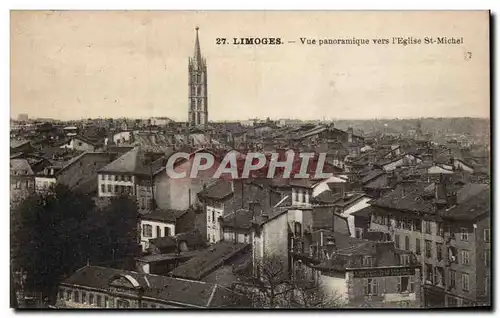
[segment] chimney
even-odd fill
[[[353,129],[354,128],[350,127],[347,129],[348,137],[348,141],[350,144],[353,140],[352,141],[353,133]]]
[[[336,243],[334,238],[330,236],[328,236],[326,242],[326,248],[327,254],[329,258],[335,253],[336,249]]]

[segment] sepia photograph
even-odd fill
[[[10,307],[16,310],[127,309],[319,309],[342,310],[371,309],[468,309],[492,310],[491,221],[491,128],[490,11],[146,11],[10,10]]]

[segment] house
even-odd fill
[[[154,155],[145,153],[139,146],[122,155],[115,160],[98,170],[98,194],[100,198],[106,198],[124,195],[134,196],[137,200],[138,205],[140,212],[149,211],[154,209],[152,182],[154,174],[162,167],[162,162],[154,160]]]
[[[243,296],[216,284],[180,279],[169,277],[98,266],[85,266],[77,271],[67,279],[60,283],[56,304],[56,308],[115,308],[119,309],[146,308],[215,308],[246,307],[250,305],[247,299]]]
[[[98,182],[97,178],[99,170],[104,167],[115,159],[116,155],[112,153],[98,152],[85,152],[62,164],[62,167],[55,173],[56,183],[65,185],[72,189],[77,189],[88,194],[93,193],[97,193],[98,189]]]
[[[92,141],[87,138],[80,135],[74,135],[76,136],[71,136],[65,143],[59,146],[61,148],[65,149],[69,149],[79,151],[84,151],[93,152],[99,148],[99,144],[95,143],[97,142]]]
[[[227,180],[221,179],[210,185],[200,192],[198,194],[200,201],[204,206],[207,241],[215,243],[223,239],[223,232],[221,222],[226,216],[231,214],[240,209],[247,209],[258,215],[264,210],[267,210],[281,199],[280,195],[272,191],[265,183],[258,180]]]
[[[163,210],[157,209],[149,213],[143,214],[140,217],[140,222],[141,234],[140,243],[144,252],[149,248],[149,241],[156,238],[174,236],[176,235],[176,224],[177,220],[183,216],[187,211],[167,210]]]
[[[14,159],[10,159],[10,196],[11,206],[16,204],[31,194],[35,192],[35,175],[27,159],[21,158]]]

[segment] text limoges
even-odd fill
[[[236,38],[232,38],[232,42],[229,40],[225,38],[216,38],[216,44],[219,45],[229,44],[238,45],[279,45],[283,44],[283,40],[281,38],[273,37],[242,37]]]

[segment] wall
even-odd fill
[[[166,222],[147,220],[141,220],[141,226],[140,243],[144,252],[149,246],[149,240],[155,238],[167,236],[165,232],[166,232],[166,228],[168,228],[170,232],[170,236],[174,236],[176,235],[175,228],[175,224]],[[149,237],[144,236],[144,226],[147,225],[151,225],[152,227],[152,235],[153,236]],[[157,230],[157,226],[159,226],[161,230],[161,235],[158,235]]]
[[[132,195],[136,192],[135,187],[136,182],[136,178],[137,177],[123,174],[109,174],[99,173],[98,176],[98,191],[99,197],[112,197],[119,196],[119,193],[115,193],[115,186],[122,186],[129,187]],[[112,192],[107,191],[110,184]],[[104,193],[102,188],[103,184],[105,188]],[[117,178],[119,176],[120,180],[119,182]],[[123,181],[125,177],[127,181]]]
[[[367,203],[372,199],[367,197],[364,197],[347,209],[343,211],[342,216],[347,217],[349,229],[352,237],[355,237],[355,225],[354,216],[352,215],[351,214],[371,205]]]
[[[35,191],[38,192],[44,192],[49,190],[51,186],[55,186],[56,182],[56,178],[54,177],[35,177]]]
[[[347,277],[345,273],[320,273],[318,279],[319,284],[325,294],[331,296],[329,297],[335,298],[340,297],[339,300],[344,302],[348,300],[348,292]]]
[[[66,185],[71,188],[77,185],[97,178],[97,171],[105,166],[113,160],[114,156],[107,153],[89,152],[81,155],[78,160],[65,167],[58,172],[56,177],[58,183]]]

